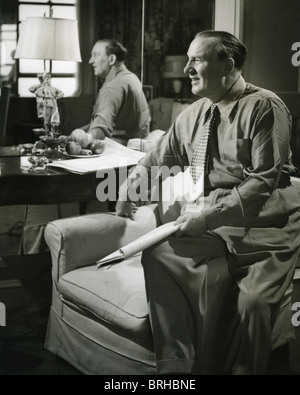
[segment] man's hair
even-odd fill
[[[127,53],[127,49],[119,42],[115,39],[102,39],[96,42],[99,43],[107,43],[106,49],[106,53],[108,56],[111,55],[115,55],[117,60],[120,61],[124,61],[126,57]]]
[[[220,61],[228,58],[233,58],[235,63],[235,67],[240,71],[243,67],[246,60],[248,51],[245,45],[238,39],[233,35],[225,31],[206,30],[196,34],[194,38],[201,37],[216,38],[216,44],[217,55]]]

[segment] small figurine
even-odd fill
[[[40,82],[41,83],[31,86],[29,89],[30,92],[35,94],[36,95],[37,109],[37,114],[38,118],[43,119],[44,117],[44,103],[43,96],[38,93],[35,93],[43,86],[44,82],[44,74],[39,74],[37,75]]]
[[[53,137],[57,134],[57,130],[60,123],[60,118],[58,109],[57,100],[63,97],[63,92],[56,88],[51,85],[51,78],[50,74],[45,74],[41,75],[38,75],[41,84],[34,86],[28,89],[33,93],[35,93],[37,100],[37,109],[39,118],[43,118],[44,122],[44,126],[46,131],[46,135]]]

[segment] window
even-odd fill
[[[16,47],[17,37],[17,28],[15,24],[2,24],[0,27],[0,77],[1,85],[9,82],[14,80],[16,75],[15,72],[15,61],[13,57],[14,55],[14,51]]]
[[[58,0],[54,1],[42,0],[23,0],[18,2],[18,21],[20,23],[28,17],[37,16],[50,16],[50,7],[52,7],[53,13],[53,17],[58,18],[77,19],[76,0]],[[53,61],[52,66],[52,84],[57,87],[63,89],[65,97],[73,95],[75,93],[77,86],[77,68],[78,66],[76,62]],[[27,90],[31,86],[37,83],[37,73],[43,72],[43,60],[37,60],[19,59],[18,64],[18,91],[19,95],[24,97],[33,95]],[[49,69],[48,64],[46,69]]]

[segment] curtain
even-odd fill
[[[142,29],[142,0],[112,0],[108,1],[104,0],[96,1],[96,39],[114,38],[121,42],[128,50],[128,57],[126,63],[127,67],[140,78],[141,76],[141,47],[142,43],[141,39]]]
[[[214,0],[145,0],[145,24],[144,47],[144,84],[154,86],[156,96],[163,94],[163,84],[162,73],[165,55],[185,55],[190,42],[197,32],[206,29],[211,29],[213,25],[213,14]],[[114,38],[120,41],[128,50],[128,57],[125,65],[141,79],[142,24],[142,0],[79,0],[80,43],[83,61],[80,65],[80,74],[82,94],[95,94],[99,87],[95,85],[95,78],[88,62],[93,44],[97,40],[107,38]]]
[[[77,95],[86,96],[96,96],[97,92],[97,82],[93,73],[89,60],[91,56],[91,52],[95,41],[96,31],[95,25],[96,21],[95,14],[95,0],[77,0],[78,23],[79,33],[79,39],[82,61],[79,65],[78,68],[79,83]]]
[[[213,14],[214,0],[146,0],[145,31],[145,61],[146,69],[145,73],[147,82],[157,88],[156,96],[163,94],[163,80],[162,75],[165,56],[182,55],[186,54],[190,43],[196,33],[202,30],[211,29],[213,25]]]

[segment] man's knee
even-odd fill
[[[177,238],[173,236],[169,236],[161,242],[157,243],[143,251],[142,264],[145,265],[149,262],[165,262],[168,266],[173,257],[182,258],[181,261],[187,258],[191,260],[191,262],[205,262],[213,258],[226,257],[228,252],[224,241],[220,237],[213,234],[208,233],[199,238],[185,237]]]

